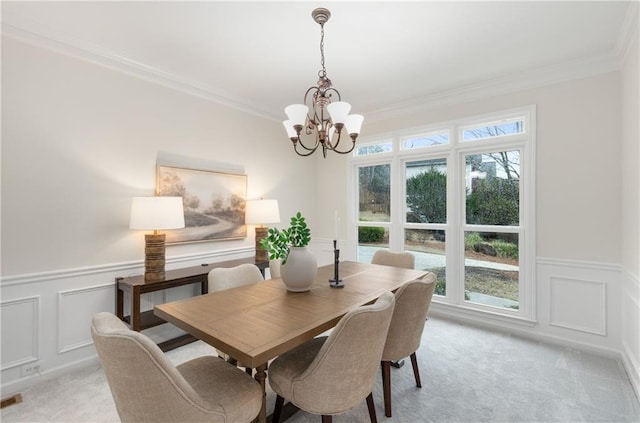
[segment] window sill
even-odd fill
[[[536,327],[537,321],[519,316],[515,316],[492,311],[481,310],[468,306],[456,304],[450,304],[438,301],[435,296],[430,308],[430,312],[438,316],[447,317],[456,320],[462,320],[466,322],[477,323],[484,323],[493,326],[507,327],[514,325],[528,327]]]

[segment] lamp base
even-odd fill
[[[255,260],[257,262],[264,262],[269,261],[268,251],[261,246],[261,241],[268,236],[268,230],[269,228],[261,226],[259,228],[258,225],[255,229],[255,249],[256,253]]]
[[[145,273],[144,277],[145,281],[160,281],[165,279],[165,246],[166,234],[145,234]]]

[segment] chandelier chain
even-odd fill
[[[320,42],[321,62],[322,69],[319,73],[319,77],[326,77],[325,59],[324,54],[324,25],[321,24],[321,37]]]

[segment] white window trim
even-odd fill
[[[347,205],[350,219],[346,246],[350,256],[357,257],[358,234],[358,167],[390,163],[391,170],[391,222],[375,223],[370,225],[388,228],[390,233],[389,248],[398,251],[404,248],[404,238],[402,228],[417,227],[428,229],[445,229],[448,233],[446,246],[447,268],[447,280],[460,280],[464,270],[464,234],[470,227],[474,229],[482,226],[469,226],[462,220],[465,214],[464,201],[458,201],[465,189],[464,166],[459,166],[464,155],[485,152],[494,148],[505,150],[520,150],[523,158],[520,163],[521,182],[520,197],[520,227],[489,227],[491,231],[506,231],[519,233],[520,276],[519,309],[514,311],[464,301],[464,283],[447,284],[446,297],[434,297],[434,302],[441,302],[448,307],[482,312],[499,319],[515,320],[527,324],[536,321],[536,281],[535,260],[536,234],[535,221],[536,105],[522,107],[467,117],[422,127],[404,129],[362,138],[362,146],[391,139],[393,143],[392,152],[350,157],[348,175],[349,180]],[[403,219],[406,189],[403,172],[406,162],[446,157],[448,165],[447,192],[447,224],[406,224]],[[461,137],[463,129],[485,122],[507,121],[520,116],[525,117],[525,133],[498,137],[494,139],[482,139],[462,142]],[[410,136],[438,132],[444,129],[450,129],[449,144],[404,150],[402,146],[403,140]]]

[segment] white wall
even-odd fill
[[[634,368],[636,372],[631,372],[631,379],[640,397],[640,236],[640,131],[639,127],[640,115],[640,90],[639,77],[640,73],[639,34],[636,26],[636,32],[627,51],[622,72],[622,124],[621,175],[622,193],[621,220],[622,290],[622,337],[624,357],[628,368]]]
[[[127,228],[131,196],[154,195],[156,159],[159,153],[181,157],[184,161],[215,167],[241,167],[248,176],[248,198],[263,196],[279,200],[283,223],[299,209],[315,224],[316,160],[296,157],[280,123],[262,119],[83,60],[4,37],[2,41],[2,190],[1,253],[2,389],[21,379],[21,367],[38,363],[43,373],[59,370],[96,354],[90,343],[89,328],[90,317],[99,310],[115,311],[114,277],[143,273],[144,233]],[[247,239],[167,246],[167,269],[253,255],[254,229],[249,226]],[[147,298],[144,305],[150,307],[155,298]]]

